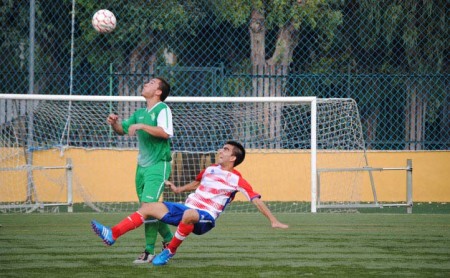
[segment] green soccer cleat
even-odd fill
[[[112,230],[108,227],[101,224],[94,220],[92,220],[91,223],[92,228],[95,233],[101,238],[106,245],[110,246],[114,244],[116,242],[115,241],[112,236]]]
[[[156,255],[152,262],[153,265],[158,266],[167,264],[168,262],[175,254],[170,253],[169,249],[164,249],[160,254]]]

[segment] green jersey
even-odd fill
[[[139,130],[136,132],[139,146],[138,164],[143,167],[151,166],[162,161],[171,161],[171,154],[170,139],[165,139],[153,136],[143,130]],[[169,107],[163,102],[159,102],[150,109],[144,108],[136,110],[131,117],[122,122],[122,126],[125,133],[128,134],[128,130],[131,125],[140,123],[151,126],[161,126],[171,137],[173,134],[172,115]]]

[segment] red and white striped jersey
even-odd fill
[[[238,191],[244,194],[249,201],[261,197],[258,193],[254,192],[251,186],[241,175],[237,170],[229,171],[223,170],[220,165],[214,164],[200,172],[196,178],[197,181],[200,181],[200,185],[193,194],[192,192],[188,197],[185,203],[188,207],[207,211],[216,219],[225,208],[227,204],[231,202]]]

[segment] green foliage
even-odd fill
[[[199,23],[207,14],[205,11],[198,8],[202,1],[178,1],[174,0],[160,1],[155,0],[142,2],[143,1],[111,1],[109,6],[105,7],[99,3],[94,4],[89,0],[81,0],[77,2],[77,19],[79,23],[81,34],[77,39],[78,44],[90,43],[93,47],[89,49],[84,49],[90,63],[107,65],[112,62],[118,60],[127,61],[134,51],[141,48],[147,48],[148,55],[154,52],[162,53],[162,49],[169,46],[170,37],[181,34],[193,34]],[[117,19],[117,26],[113,33],[105,35],[99,34],[92,28],[90,20],[95,11],[102,8],[106,8],[112,11],[115,15]],[[100,49],[98,45],[104,45]]]
[[[414,0],[400,1],[383,1],[366,0],[360,1],[360,5],[355,10],[355,16],[350,21],[357,23],[352,27],[357,30],[355,34],[358,38],[353,38],[359,45],[368,50],[372,50],[386,54],[386,60],[393,60],[398,53],[399,44],[404,50],[404,54],[407,60],[406,64],[396,64],[384,65],[375,71],[380,69],[384,72],[389,71],[390,73],[413,72],[441,72],[443,65],[443,59],[446,47],[444,41],[448,33],[445,29],[445,11],[443,1]]]
[[[263,1],[237,0],[225,0],[218,3],[215,10],[222,19],[230,22],[236,27],[247,24],[249,20],[252,11],[257,9],[265,18],[265,26],[267,30],[271,30],[275,28],[279,28],[291,23],[296,29],[307,28],[323,30],[326,36],[332,38],[334,31],[338,25],[342,24],[342,15],[340,11],[331,9],[326,0],[317,0],[305,1],[305,4],[299,4],[297,0],[281,0]]]
[[[263,4],[262,1],[256,0],[255,1],[249,0],[225,0],[216,2],[213,10],[220,20],[231,22],[234,27],[239,27],[243,25],[248,23],[251,13],[253,9],[262,9]]]

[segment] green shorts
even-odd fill
[[[154,202],[158,202],[160,197],[163,192],[165,187],[164,182],[168,180],[171,172],[171,163],[169,162],[163,161],[148,167],[142,167],[138,165],[136,171],[135,183],[137,195],[140,202],[147,202],[149,203]]]

